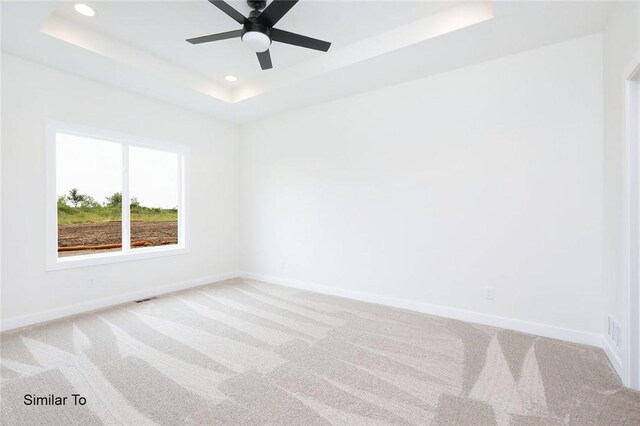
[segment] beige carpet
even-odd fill
[[[140,304],[131,304],[2,335],[1,345],[1,423],[5,425],[225,424],[370,425],[387,424],[490,425],[574,424],[579,425],[640,425],[640,394],[623,387],[600,349],[518,333],[260,283],[236,280],[175,294]],[[24,394],[68,396],[79,394],[86,399],[86,405],[46,406],[24,406]]]

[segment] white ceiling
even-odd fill
[[[236,29],[240,26],[206,1],[87,1],[98,13],[93,19],[76,14],[71,2],[2,2],[2,49],[6,52],[184,107],[240,122],[286,110],[412,79],[591,33],[601,30],[611,6],[608,2],[514,2],[347,1],[302,0],[277,24],[279,28],[333,42],[330,51],[326,53],[275,43],[271,49],[274,69],[261,72],[256,57],[236,39],[196,45],[185,42],[186,38]],[[245,2],[230,1],[235,8],[245,14],[250,11]],[[232,84],[223,79],[229,73],[240,79]]]

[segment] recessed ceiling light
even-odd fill
[[[74,5],[74,9],[80,14],[86,16],[91,17],[95,15],[95,11],[89,6],[85,4],[79,3],[78,3]]]
[[[225,79],[230,82],[234,82],[237,81],[237,77],[233,75],[229,75],[225,76]]]

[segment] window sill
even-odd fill
[[[50,259],[47,265],[47,271],[52,271],[88,267],[116,263],[156,258],[160,257],[180,255],[190,252],[186,247],[177,245],[175,246],[169,246],[142,248],[132,249],[128,252],[124,253],[120,252],[114,252],[99,254],[94,254]]]

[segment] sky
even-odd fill
[[[56,147],[56,192],[58,196],[67,194],[70,189],[77,188],[81,194],[91,195],[96,201],[104,203],[106,197],[118,192],[122,192],[122,144],[80,136],[58,133]],[[131,197],[136,197],[144,207],[175,208],[178,203],[178,154],[131,146],[129,153],[129,184]]]

